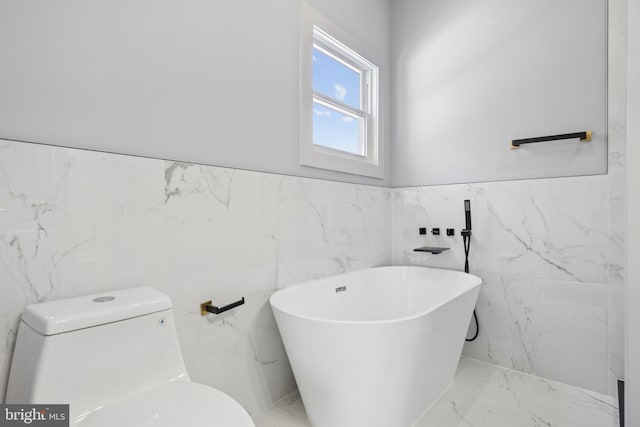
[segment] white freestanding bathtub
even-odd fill
[[[270,302],[311,424],[315,427],[407,427],[414,423],[453,380],[472,313],[480,288],[481,278],[457,271],[419,267],[381,267],[343,274],[282,289],[272,295]]]

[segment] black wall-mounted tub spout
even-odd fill
[[[414,252],[426,252],[434,254],[439,254],[444,251],[448,250],[450,248],[442,247],[421,247],[414,249]]]

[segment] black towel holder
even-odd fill
[[[211,300],[201,303],[200,306],[201,316],[205,316],[209,313],[215,314],[217,315],[232,309],[245,303],[244,296],[239,300],[224,306],[220,307],[212,305],[212,301]]]
[[[527,144],[534,143],[551,141],[564,140],[578,138],[582,142],[591,141],[592,137],[592,131],[584,131],[575,133],[561,134],[548,136],[511,140],[511,149],[518,149],[523,144]]]

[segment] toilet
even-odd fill
[[[8,384],[6,403],[25,404],[70,404],[70,426],[85,427],[186,427],[190,426],[255,427],[251,418],[238,402],[219,390],[191,381],[184,365],[175,329],[171,301],[168,296],[152,288],[140,287],[100,294],[30,305],[25,308],[19,328]]]

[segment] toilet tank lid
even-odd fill
[[[22,320],[32,328],[43,335],[53,335],[115,322],[169,309],[172,307],[170,297],[151,287],[138,287],[101,293],[97,294],[28,305],[23,312]]]

